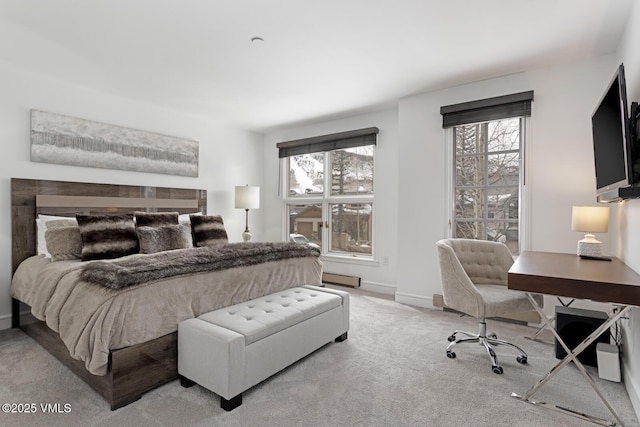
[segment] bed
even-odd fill
[[[12,260],[14,275],[12,283],[12,325],[22,329],[104,397],[114,410],[140,398],[141,394],[177,378],[177,324],[181,321],[227,305],[231,305],[291,287],[307,284],[321,285],[322,265],[316,253],[298,254],[294,257],[274,258],[243,264],[236,263],[236,255],[243,251],[260,257],[264,246],[239,244],[181,249],[146,255],[133,254],[117,259],[88,261],[66,260],[53,262],[37,253],[36,216],[44,214],[59,216],[117,214],[134,211],[191,213],[206,211],[206,190],[200,190],[19,179],[12,179]],[[181,270],[178,274],[147,277],[146,281],[128,282],[122,286],[106,287],[92,282],[90,273],[93,267],[94,277],[103,277],[116,268],[113,278],[130,277],[119,273],[140,272],[150,259],[154,259],[155,265],[162,266],[175,258],[180,267],[188,267],[194,258],[219,256],[216,252],[224,252],[228,263],[223,269],[203,270]],[[24,312],[32,312],[33,316],[24,316]],[[281,249],[284,244],[271,244]]]

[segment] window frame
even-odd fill
[[[320,204],[322,211],[322,222],[321,255],[336,260],[370,262],[376,260],[375,225],[375,212],[376,206],[375,199],[376,175],[376,144],[368,144],[373,146],[373,181],[372,192],[367,194],[359,194],[337,195],[332,194],[331,153],[341,149],[323,151],[324,158],[323,195],[303,195],[293,196],[289,195],[290,175],[290,157],[280,157],[282,171],[281,188],[282,199],[283,239],[289,242],[290,218],[289,206]],[[371,204],[372,208],[370,221],[371,227],[371,254],[363,253],[337,251],[331,250],[333,222],[329,206],[335,204]]]
[[[518,184],[519,192],[518,215],[518,253],[513,255],[515,257],[530,247],[530,225],[529,197],[528,188],[526,184],[527,168],[527,153],[528,135],[527,130],[530,117],[526,115],[519,116],[494,119],[481,122],[471,123],[466,123],[445,128],[445,136],[444,140],[446,145],[445,154],[445,163],[447,166],[448,185],[447,194],[448,199],[446,204],[447,208],[446,218],[448,219],[447,228],[447,236],[452,239],[455,234],[456,212],[456,156],[456,146],[454,128],[458,126],[464,126],[479,123],[486,123],[503,119],[516,118],[520,119],[520,130],[519,163],[520,163]],[[489,153],[485,150],[483,154],[485,158],[492,154],[505,152],[503,151]],[[483,222],[491,222],[487,218],[483,218]],[[486,181],[484,188],[488,188]],[[485,178],[487,172],[485,169]]]

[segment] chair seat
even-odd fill
[[[508,289],[504,286],[500,285],[478,285],[477,289],[484,301],[485,317],[498,317],[507,314],[529,311],[533,309],[532,306],[525,293]],[[541,306],[542,303],[542,295],[534,295],[534,297]]]

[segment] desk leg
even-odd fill
[[[555,317],[553,317],[549,319],[549,323],[543,323],[543,324],[535,333],[535,334],[530,337],[524,337],[527,339],[538,341],[538,339],[537,337],[546,329],[550,327],[548,325],[555,321]]]
[[[619,311],[615,313],[609,313],[608,320],[599,327],[580,343],[573,352],[569,348],[552,325],[550,320],[538,305],[530,293],[526,294],[535,309],[544,321],[546,326],[551,330],[558,341],[568,354],[557,364],[542,378],[522,396],[512,392],[512,396],[528,403],[542,406],[575,416],[601,425],[613,426],[618,425],[622,426],[623,424],[621,420],[613,408],[602,394],[593,380],[577,357],[580,353],[595,341],[600,335],[606,331],[621,317],[631,308],[628,306],[621,306]],[[591,416],[554,405],[543,402],[538,402],[531,400],[531,397],[559,371],[572,360],[576,366],[587,380],[596,393],[615,418],[618,424],[614,423]]]
[[[543,342],[545,341],[539,340],[537,338],[543,331],[549,327],[548,325],[555,321],[555,317],[552,317],[549,319],[551,323],[547,324],[548,323],[544,323],[531,337],[524,337],[527,339]],[[560,297],[556,297],[556,298],[560,303],[563,307],[567,307],[571,305],[575,300],[576,299],[572,299],[565,303]]]

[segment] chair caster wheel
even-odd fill
[[[446,353],[447,357],[451,359],[455,359],[456,357],[456,353],[452,351],[447,351]]]
[[[447,338],[449,342],[452,342],[456,340],[455,335],[453,334]]]
[[[503,372],[503,368],[499,366],[492,366],[492,369],[495,374],[502,374]]]
[[[520,355],[522,356],[517,356],[516,360],[517,360],[518,363],[523,364],[527,364],[527,356]]]
[[[486,337],[490,338],[497,339],[497,334],[493,333],[490,334]]]

